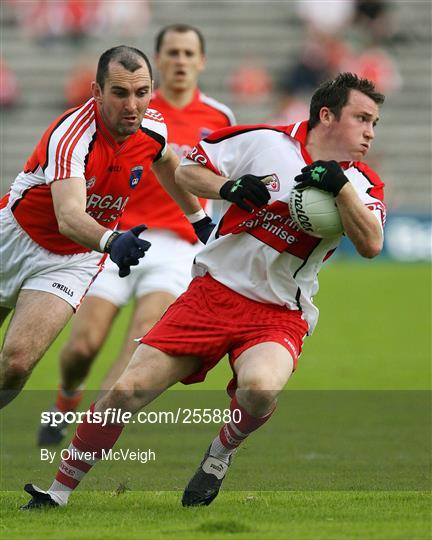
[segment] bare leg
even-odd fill
[[[118,307],[106,300],[98,297],[89,296],[85,298],[77,314],[74,319],[71,334],[60,355],[61,377],[62,388],[69,392],[76,390],[83,382],[87,376],[94,360],[103,344],[111,327],[112,323],[118,312]]]
[[[73,308],[61,298],[46,292],[31,290],[22,290],[19,295],[13,316],[8,326],[0,359],[0,409],[18,395],[31,373],[33,369],[73,314]]]
[[[292,372],[293,362],[291,355],[281,344],[270,342],[266,342],[254,346],[246,350],[237,358],[234,367],[237,377],[238,388],[235,396],[231,402],[230,408],[232,412],[231,420],[224,425],[209,447],[200,466],[187,485],[182,498],[182,505],[187,506],[198,506],[210,504],[217,495],[231,462],[233,452],[249,435],[258,429],[270,418],[275,406],[277,396],[284,386]],[[234,417],[234,411],[240,411],[240,417]]]
[[[172,357],[157,349],[144,344],[140,344],[124,372],[108,393],[96,403],[95,411],[103,411],[110,407],[135,413],[152,401],[165,390],[177,382],[193,373],[199,368],[201,361],[193,357]]]
[[[267,414],[274,408],[277,396],[284,387],[292,373],[293,367],[293,360],[287,349],[278,343],[269,342],[258,344],[245,351],[239,356],[234,364],[234,369],[237,375],[237,382],[238,388],[236,394],[238,402],[253,416],[261,417]]]

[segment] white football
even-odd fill
[[[300,191],[296,189],[292,190],[289,201],[289,208],[292,219],[299,226],[301,230],[310,235],[320,238],[329,238],[343,234],[343,228],[338,209],[336,205],[334,196],[330,193],[313,187],[309,187]]]

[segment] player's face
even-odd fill
[[[147,66],[144,61],[142,67],[132,72],[128,71],[120,63],[112,62],[109,66],[108,74],[102,91],[97,83],[93,83],[93,94],[98,104],[100,113],[108,130],[117,142],[122,142],[129,136],[135,133],[139,128],[150,101],[152,92],[152,83]]]
[[[375,135],[375,127],[378,120],[379,109],[377,104],[370,98],[361,92],[356,90],[351,90],[347,104],[343,108],[339,120],[336,119],[333,114],[329,127],[329,140],[334,147],[338,161],[361,161],[365,157],[369,150]]]
[[[205,62],[205,58],[201,50],[199,38],[194,31],[190,31],[182,33],[172,31],[168,31],[164,36],[160,50],[155,59],[160,76],[160,85],[173,92],[179,92],[196,88],[199,75],[204,68]]]

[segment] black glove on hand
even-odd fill
[[[105,251],[109,253],[111,259],[119,268],[119,276],[124,277],[130,274],[130,266],[134,266],[139,264],[139,259],[145,256],[145,252],[150,248],[151,243],[138,237],[141,232],[147,229],[146,225],[139,225],[124,233],[112,233],[116,235],[111,242],[108,240]]]
[[[208,239],[216,225],[216,224],[212,222],[211,218],[209,216],[205,216],[205,217],[194,223],[192,225],[199,240],[204,244],[206,244]]]
[[[344,174],[342,169],[336,161],[324,161],[318,160],[307,166],[301,170],[302,174],[295,177],[295,181],[299,183],[294,187],[299,190],[308,187],[314,187],[331,193],[336,197],[342,188],[349,180]]]
[[[266,205],[270,199],[270,195],[263,180],[267,178],[267,175],[263,176],[256,176],[251,174],[247,174],[239,178],[235,181],[227,181],[221,188],[219,192],[221,198],[236,204],[240,208],[248,212],[253,212],[253,208],[245,201],[245,199],[257,207],[260,207]]]

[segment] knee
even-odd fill
[[[71,338],[62,349],[61,356],[63,362],[71,362],[75,365],[78,364],[85,365],[91,362],[97,354],[100,348],[98,340],[89,335],[83,335],[75,338]]]
[[[135,402],[138,397],[135,385],[124,379],[119,379],[114,383],[112,387],[106,395],[104,399],[104,408],[108,408],[119,409],[125,411],[133,411]]]
[[[25,382],[30,375],[34,364],[33,359],[26,350],[18,345],[17,347],[11,346],[5,347],[1,354],[1,370],[2,388],[15,388]]]
[[[237,398],[240,404],[253,416],[263,416],[272,410],[276,403],[277,397],[283,386],[280,381],[276,378],[270,376],[265,378],[249,378],[238,382]]]

